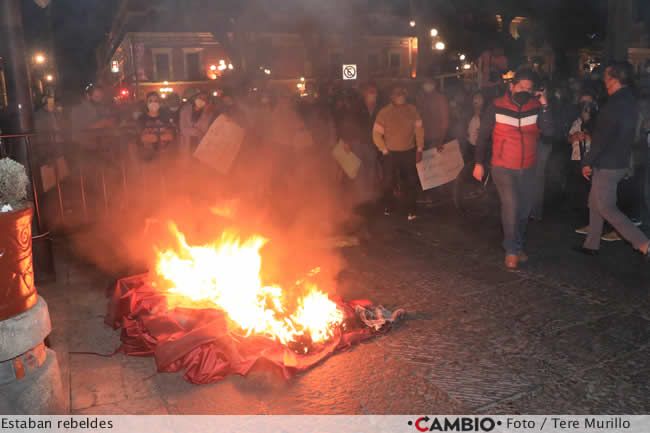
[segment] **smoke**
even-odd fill
[[[285,283],[300,278],[314,268],[321,268],[318,279],[323,289],[334,289],[336,276],[344,265],[344,260],[334,246],[335,237],[345,233],[346,227],[355,217],[354,207],[331,153],[335,138],[333,121],[324,109],[316,122],[330,134],[311,141],[310,131],[288,99],[283,97],[274,107],[261,106],[244,98],[237,100],[238,110],[230,115],[247,130],[246,136],[231,170],[227,175],[222,175],[193,158],[180,155],[175,148],[158,154],[151,160],[143,160],[133,137],[124,137],[130,151],[120,159],[108,161],[88,156],[83,163],[86,172],[95,174],[88,177],[88,205],[97,217],[93,230],[75,238],[74,250],[80,257],[112,275],[119,276],[153,269],[156,249],[172,246],[175,242],[168,228],[168,222],[174,222],[192,245],[204,245],[218,240],[224,230],[236,231],[243,240],[254,234],[266,237],[269,241],[262,251],[264,274],[269,283]],[[107,204],[103,199],[103,190],[107,191]]]

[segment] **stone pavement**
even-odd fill
[[[347,298],[367,297],[388,307],[406,307],[409,318],[387,335],[335,355],[313,369],[286,382],[270,374],[256,373],[246,378],[232,377],[212,385],[195,386],[185,382],[180,374],[157,374],[153,359],[119,356],[105,357],[69,352],[96,352],[110,354],[119,344],[119,334],[104,325],[105,291],[112,279],[69,257],[64,244],[57,244],[58,283],[40,287],[40,292],[49,303],[54,329],[49,341],[60,357],[72,414],[340,414],[479,413],[615,413],[638,414],[650,412],[650,267],[624,243],[606,244],[598,258],[582,257],[569,249],[581,239],[571,231],[574,223],[561,211],[530,227],[530,264],[516,273],[503,270],[499,222],[493,210],[461,216],[443,202],[412,224],[397,216],[379,220],[372,230],[374,236],[368,244],[344,250],[347,266],[340,276],[339,293]]]

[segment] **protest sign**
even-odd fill
[[[355,179],[361,166],[361,161],[359,157],[351,151],[346,150],[343,140],[339,140],[337,144],[334,148],[332,154],[335,159],[339,164],[343,170],[350,179]]]
[[[207,132],[199,144],[194,154],[195,158],[214,169],[221,174],[227,174],[230,170],[232,165],[240,150],[246,131],[226,115],[220,115],[211,125]]]
[[[421,162],[416,164],[418,173],[423,190],[434,188],[452,181],[458,176],[464,165],[463,157],[460,151],[460,146],[457,139],[445,144],[443,150],[439,152],[436,148],[423,151],[423,157]]]

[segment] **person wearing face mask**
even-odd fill
[[[632,89],[634,70],[628,62],[616,62],[606,68],[604,75],[604,82],[609,98],[606,104],[601,110],[591,141],[591,147],[582,160],[582,175],[592,183],[589,198],[589,226],[586,240],[581,247],[575,248],[580,252],[591,256],[598,255],[604,222],[609,222],[622,238],[626,240],[637,250],[647,258],[649,257],[650,240],[617,206],[618,185],[628,175],[639,115],[637,100]]]
[[[436,82],[431,79],[426,79],[423,84],[421,90],[416,97],[416,107],[422,118],[424,131],[425,148],[429,148],[433,147],[442,148],[449,129],[450,119],[450,110],[449,103],[446,97],[437,90]]]
[[[337,126],[337,138],[342,140],[346,151],[354,153],[361,161],[361,166],[355,179],[347,181],[351,187],[349,196],[356,211],[364,219],[370,217],[373,207],[373,202],[377,199],[378,187],[379,154],[372,140],[372,128],[378,112],[377,98],[378,94],[376,86],[372,84],[365,84],[360,92],[350,91],[345,95]]]
[[[516,74],[505,95],[496,99],[486,110],[482,118],[476,150],[476,161],[473,172],[473,177],[479,181],[483,180],[491,139],[491,170],[501,203],[501,217],[504,236],[505,264],[508,269],[514,269],[529,259],[524,250],[526,229],[531,209],[535,182],[535,168],[537,153],[537,147],[541,134],[553,136],[553,118],[544,92],[534,92],[537,76],[529,69],[519,69]]]
[[[209,128],[213,120],[213,111],[208,103],[208,94],[204,92],[200,92],[192,98],[190,102],[182,107],[180,113],[180,121],[181,154],[185,157],[189,157],[196,149],[199,143]]]
[[[168,149],[175,137],[175,131],[173,125],[167,112],[162,110],[161,98],[157,92],[149,92],[146,97],[146,111],[139,119],[140,142],[143,159],[148,160],[155,159],[162,152]]]
[[[180,121],[180,112],[182,104],[180,96],[176,92],[169,94],[165,100],[164,108],[166,109],[170,116],[172,122],[178,129]]]
[[[373,127],[373,141],[383,156],[382,160],[384,179],[384,198],[385,214],[389,216],[394,209],[394,191],[398,186],[400,177],[405,178],[402,191],[405,198],[409,221],[416,220],[416,203],[419,181],[415,163],[421,161],[424,148],[424,131],[421,118],[415,106],[407,103],[406,97],[407,93],[405,87],[397,86],[391,92],[391,103],[379,111]]]

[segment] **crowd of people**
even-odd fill
[[[144,101],[116,109],[106,102],[106,91],[97,85],[88,89],[86,99],[70,111],[71,128],[79,142],[96,142],[92,132],[128,125],[135,130],[137,157],[150,162],[171,154],[171,159],[189,161],[216,117],[227,116],[246,130],[246,138],[233,169],[234,182],[245,182],[237,171],[238,161],[257,159],[257,172],[267,175],[256,180],[252,200],[270,193],[279,207],[293,184],[317,177],[336,187],[357,214],[367,219],[382,212],[387,215],[404,211],[409,222],[418,218],[418,197],[422,192],[416,167],[426,149],[441,149],[452,140],[458,140],[466,166],[472,168],[474,178],[479,182],[491,171],[500,200],[506,267],[513,270],[528,259],[525,248],[527,224],[544,217],[545,174],[550,155],[560,154],[563,161],[562,187],[567,205],[576,212],[577,232],[587,236],[579,251],[594,256],[602,241],[625,240],[647,257],[649,241],[640,228],[646,178],[650,103],[639,96],[633,84],[633,71],[628,63],[615,63],[605,68],[602,77],[592,75],[589,79],[552,82],[528,68],[520,68],[509,83],[481,89],[474,83],[460,82],[442,91],[435,80],[423,79],[415,93],[405,84],[396,84],[385,90],[370,82],[356,88],[306,83],[300,95],[285,89],[225,89],[217,96],[198,90],[183,95],[148,93]],[[36,118],[38,129],[49,132],[63,129],[62,113],[52,98],[47,98]],[[354,179],[345,175],[330,154],[338,143],[362,162]],[[286,214],[291,214],[291,203],[286,203]],[[281,154],[284,164],[274,163]]]

